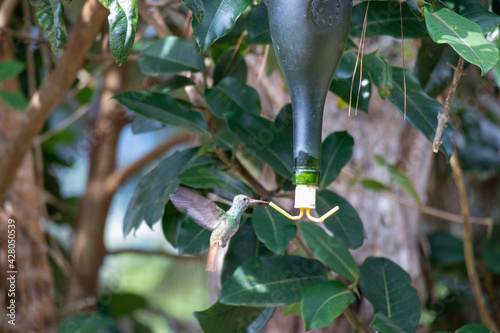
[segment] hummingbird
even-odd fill
[[[181,186],[179,186],[174,193],[170,195],[170,199],[174,205],[181,213],[185,214],[202,227],[211,231],[210,244],[210,250],[208,256],[206,270],[212,272],[216,271],[216,259],[219,248],[225,248],[239,228],[240,219],[244,211],[253,203],[269,203],[265,201],[253,199],[241,194],[234,197],[231,208],[225,211],[212,201],[202,196],[196,192]]]

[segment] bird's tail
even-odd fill
[[[210,250],[208,256],[207,262],[206,271],[214,272],[216,271],[217,261],[217,255],[219,247],[219,246],[218,242],[213,242],[210,247]]]

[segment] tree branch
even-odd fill
[[[130,254],[149,255],[165,257],[165,258],[177,260],[196,261],[201,261],[205,260],[205,255],[191,256],[181,256],[169,253],[165,251],[157,250],[152,250],[130,249],[120,249],[118,250],[107,251],[107,255],[113,255]]]
[[[106,190],[113,193],[128,180],[146,166],[179,144],[184,143],[191,139],[192,135],[188,132],[183,132],[179,134],[159,145],[151,151],[138,160],[127,166],[115,171],[107,177],[105,186]]]
[[[463,72],[464,60],[461,56],[457,65],[454,72],[454,76],[451,85],[449,89],[448,94],[443,107],[443,112],[438,115],[438,125],[434,139],[433,144],[433,152],[437,153],[442,142],[441,137],[444,130],[445,125],[448,123],[451,106],[456,90],[461,78]]]
[[[14,178],[23,158],[30,148],[35,138],[41,130],[45,121],[64,93],[73,83],[79,70],[83,66],[86,54],[93,43],[96,35],[107,16],[108,12],[97,0],[88,0],[83,7],[80,15],[73,28],[73,32],[64,51],[55,68],[31,99],[21,121],[19,128],[13,138],[7,142],[2,142],[0,149],[0,156],[9,156],[0,160],[0,202],[3,202],[6,191]]]
[[[369,333],[359,321],[355,315],[354,315],[350,309],[351,308],[346,308],[343,313],[346,318],[354,329],[361,333]]]
[[[483,296],[476,269],[472,240],[472,229],[470,219],[470,214],[467,195],[465,185],[463,178],[463,174],[458,157],[456,148],[450,160],[452,175],[457,187],[462,215],[464,222],[464,234],[463,238],[465,261],[469,280],[479,312],[483,324],[493,331],[499,331],[495,324],[484,301]]]

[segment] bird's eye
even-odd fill
[[[246,202],[247,200],[248,202],[248,198],[247,198],[242,199]]]

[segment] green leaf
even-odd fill
[[[375,313],[380,312],[392,321],[405,332],[413,332],[416,328],[419,322],[421,313],[421,306],[417,291],[411,285],[411,278],[405,271],[396,264],[386,258],[367,257],[361,268],[360,286],[363,296],[367,298],[373,306]]]
[[[186,150],[177,152],[162,161],[154,168],[143,176],[140,180],[128,205],[125,216],[123,228],[124,236],[133,230],[137,230],[144,220],[150,227],[161,218],[165,206],[169,200],[169,194],[173,193],[178,185],[175,181],[176,176],[191,165],[190,164],[198,153],[200,148],[197,147]]]
[[[484,76],[497,62],[500,58],[499,50],[488,42],[484,37],[482,29],[475,23],[465,18],[446,8],[440,9],[434,12],[429,11],[428,8],[424,8],[424,16],[429,34],[436,43],[446,43],[450,45],[466,60],[480,67]]]
[[[222,332],[240,333],[259,332],[265,325],[271,317],[274,312],[274,308],[255,307],[233,306],[227,305],[217,302],[209,308],[203,311],[193,313],[205,333],[224,333]]]
[[[24,111],[28,105],[28,101],[26,97],[22,91],[13,92],[3,91],[5,90],[0,90],[0,99],[2,99],[5,103],[7,105],[14,109],[21,111]]]
[[[224,78],[230,76],[235,78],[244,83],[247,79],[248,68],[244,57],[240,50],[234,53],[234,48],[232,47],[222,54],[217,61],[214,71],[213,79],[214,81],[214,85],[216,85]]]
[[[273,255],[258,239],[251,224],[248,220],[245,223],[243,219],[240,223],[240,227],[236,234],[231,239],[224,261],[221,278],[221,283],[223,283],[229,279],[240,265],[247,260],[261,255]]]
[[[204,96],[206,102],[212,114],[220,118],[224,118],[226,113],[231,112],[246,112],[258,115],[260,114],[260,101],[258,93],[252,88],[246,85],[234,77],[226,77],[213,88],[211,89],[205,89]]]
[[[406,96],[407,104],[407,108],[406,112],[407,120],[411,125],[419,131],[431,142],[433,142],[438,122],[437,115],[442,112],[443,106],[434,99],[430,97],[424,92],[415,76],[408,70],[405,71],[406,76],[407,92]],[[394,87],[391,91],[389,99],[398,109],[404,115],[404,104],[403,69],[393,67],[393,81]],[[450,159],[454,149],[451,139],[453,132],[448,124],[445,128],[441,139],[443,143],[439,149]]]
[[[198,21],[198,22],[202,22],[205,14],[203,1],[201,0],[183,0],[184,4],[190,9]]]
[[[373,54],[365,55],[363,61],[363,66],[366,66],[366,70],[368,71],[371,81],[377,86],[378,92],[381,98],[385,100],[389,97],[390,91],[393,87],[392,74],[392,68],[385,57],[379,57]]]
[[[431,250],[432,258],[440,264],[448,266],[461,264],[465,262],[463,244],[461,240],[455,237],[448,233],[444,232],[439,232],[433,234],[429,236],[429,242]]]
[[[108,305],[114,317],[120,317],[131,316],[134,311],[138,309],[143,309],[147,308],[147,303],[146,299],[138,295],[130,293],[112,293],[108,296],[110,301]]]
[[[323,265],[318,261],[295,256],[281,256],[277,257],[261,257],[253,258],[247,261],[236,270],[233,275],[223,286],[220,295],[220,302],[225,304],[234,305],[263,306],[282,306],[300,301],[304,292],[310,287],[315,284],[326,279],[326,271]]]
[[[376,191],[391,191],[391,189],[383,184],[373,179],[365,179],[360,182],[361,186],[366,189]]]
[[[239,194],[243,194],[251,196],[253,192],[245,183],[238,179],[234,178],[227,173],[222,171],[219,168],[202,166],[203,167],[197,167],[191,168],[183,172],[178,177],[180,183],[196,189],[208,189],[215,188],[223,190],[236,195]]]
[[[292,315],[297,316],[301,316],[301,302],[298,302],[283,306],[283,316],[287,316]]]
[[[115,59],[116,63],[120,66],[124,64],[128,57],[135,41],[135,35],[138,17],[138,5],[137,0],[102,0],[101,2],[110,10],[110,14],[108,15],[109,31],[109,44],[111,52]]]
[[[427,36],[425,23],[420,21],[413,13],[407,3],[402,3],[402,15],[400,15],[399,1],[372,1],[369,6],[366,29],[366,37],[385,35],[391,36],[397,38],[401,38],[401,22],[403,22],[404,38],[422,38]],[[360,37],[362,32],[365,15],[368,2],[363,2],[353,7],[351,23],[351,36],[356,37]]]
[[[490,330],[484,326],[479,324],[470,324],[465,326],[464,326],[457,330],[456,333],[494,333],[494,331]]]
[[[163,234],[169,243],[175,248],[177,248],[177,244],[181,226],[184,215],[176,210],[170,201],[166,204],[162,220],[162,226]]]
[[[273,123],[265,119],[249,113],[240,113],[234,112],[227,115],[228,126],[231,131],[245,147],[249,151],[261,161],[270,165],[275,172],[288,179],[292,178],[292,139]]]
[[[161,92],[165,94],[168,93],[184,88],[188,86],[196,84],[190,79],[186,77],[182,76],[173,76],[167,80],[155,86],[152,90],[155,92]]]
[[[199,112],[187,110],[183,107],[173,98],[167,95],[160,93],[156,93],[145,91],[137,91],[120,94],[114,97],[120,104],[134,112],[163,123],[183,128],[189,131],[201,134],[208,134],[208,126],[203,117]]]
[[[136,114],[131,126],[132,128],[132,133],[135,134],[147,133],[148,132],[160,130],[166,127],[167,125],[158,121],[148,118],[139,114]]]
[[[299,227],[306,242],[317,258],[329,267],[335,272],[341,276],[352,282],[356,281],[359,277],[360,273],[359,269],[355,261],[344,242],[338,238],[330,236],[320,227],[309,222],[301,222]]]
[[[331,84],[329,90],[339,97],[348,104],[352,100],[352,108],[355,109],[357,104],[359,110],[366,112],[368,112],[369,103],[371,96],[371,82],[367,73],[363,72],[362,80],[360,85],[360,77],[361,71],[359,67],[358,67],[355,78],[353,83],[352,77],[345,79],[333,79]],[[350,98],[351,94],[351,86],[353,86],[352,93],[352,99]],[[357,100],[359,95],[359,101]]]
[[[70,316],[63,320],[58,324],[58,333],[73,333],[76,331],[83,333],[91,333],[100,331],[111,327],[114,323],[113,317],[106,316],[98,312],[87,315],[74,315]]]
[[[181,226],[178,237],[177,243],[177,247],[179,255],[187,254],[191,254],[196,255],[204,253],[209,249],[210,245],[210,241],[211,231],[203,228],[193,221],[188,217],[184,217],[182,220]]]
[[[253,211],[252,224],[255,231],[260,241],[264,243],[268,249],[278,254],[282,254],[286,249],[289,241],[295,237],[297,228],[294,222],[288,219],[274,209],[269,207],[263,208],[259,206],[255,206]]]
[[[258,44],[271,44],[271,38],[269,28],[268,13],[267,6],[262,1],[259,5],[255,6],[249,14],[246,21],[246,27],[248,34],[247,44],[251,45]]]
[[[482,245],[482,250],[481,252],[486,266],[494,273],[500,275],[500,226],[495,226],[489,238],[487,237],[483,240]]]
[[[215,144],[222,150],[228,150],[233,148],[237,141],[235,137],[229,130],[227,127],[224,127],[218,131],[216,135],[212,138]]]
[[[318,192],[317,199],[317,211],[320,216],[324,214],[336,206],[339,205],[339,210],[324,222],[324,226],[334,234],[334,236],[339,237],[349,248],[354,249],[359,248],[362,244],[364,240],[364,230],[362,222],[356,211],[346,200],[335,193],[325,190]]]
[[[307,290],[304,294],[301,306],[302,315],[307,331],[313,329],[326,327],[332,323],[334,319],[340,315],[349,305],[353,303],[356,299],[347,286],[338,281],[325,281],[317,284]]]
[[[38,22],[43,31],[47,33],[51,46],[52,51],[54,54],[65,46],[68,38],[64,21],[64,8],[60,0],[30,0],[30,4],[35,7],[36,14]]]
[[[374,318],[370,326],[371,327],[377,331],[385,333],[403,333],[407,332],[405,331],[400,327],[392,320],[380,312],[379,312],[374,315]]]
[[[412,182],[408,177],[405,172],[392,165],[387,165],[388,170],[391,178],[402,190],[404,192],[412,197],[415,201],[418,206],[420,206],[421,202],[417,192],[416,191]]]
[[[415,69],[415,74],[427,94],[432,97],[435,97],[441,94],[451,84],[454,73],[454,71],[450,64],[457,64],[459,56],[450,45],[436,44],[430,39],[424,39],[418,53]]]
[[[321,181],[319,187],[321,188],[325,188],[335,180],[343,167],[347,164],[351,157],[354,144],[354,139],[345,131],[343,132],[336,132],[331,134],[323,141],[321,151]]]
[[[25,67],[26,67],[24,63],[18,60],[14,60],[10,61],[6,61],[0,62],[0,81],[11,79],[17,77],[20,73],[24,71]]]
[[[455,11],[460,15],[474,22],[480,26],[485,34],[493,29],[499,25],[500,25],[500,16],[496,14],[491,12],[484,7],[479,0],[452,0],[451,3]]]
[[[201,23],[196,20],[193,20],[192,25],[196,40],[200,47],[201,53],[205,53],[208,49],[215,41],[228,33],[233,27],[238,18],[248,6],[252,0],[204,0],[205,17]]]
[[[203,58],[198,51],[195,44],[181,39],[175,36],[170,36],[163,39],[158,40],[142,51],[138,60],[139,66],[143,74],[151,76],[157,76],[167,74],[178,73],[184,71],[198,72],[204,70],[205,67]]]

